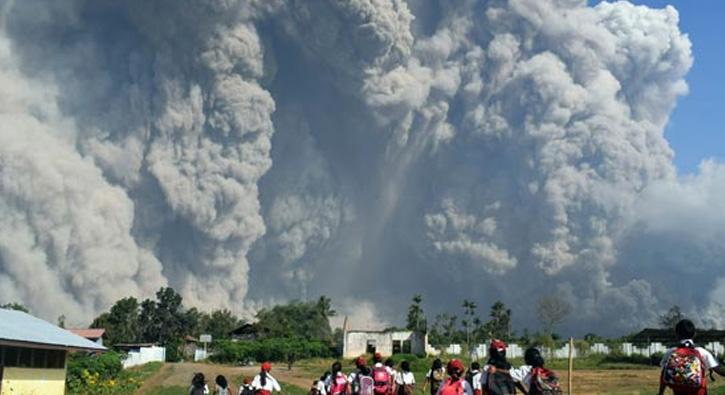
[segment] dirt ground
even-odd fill
[[[165,364],[157,374],[147,380],[142,387],[137,393],[137,395],[146,395],[150,390],[160,387],[186,386],[190,384],[192,376],[198,372],[203,373],[209,382],[212,382],[217,375],[224,375],[233,384],[233,388],[238,389],[240,383],[240,379],[243,375],[251,378],[258,373],[258,367],[239,367],[207,364],[191,363],[172,363]],[[297,368],[289,371],[285,368],[274,369],[271,373],[277,380],[304,388],[308,388],[314,379],[305,374]]]
[[[575,370],[573,379],[573,394],[597,394],[630,395],[656,394],[659,371],[655,369],[639,369],[637,370]],[[241,375],[252,377],[258,372],[258,367],[238,367],[206,364],[184,363],[177,364],[167,364],[153,377],[149,379],[138,393],[138,395],[146,395],[149,390],[160,387],[187,386],[195,372],[202,372],[211,382],[217,374],[222,374],[232,381],[234,389],[238,388]],[[308,388],[314,379],[314,375],[297,367],[290,371],[285,368],[279,368],[272,371],[272,375],[283,383],[291,384],[303,388]],[[721,379],[714,383],[709,384],[711,388],[725,388],[725,379]],[[567,372],[559,372],[561,382],[565,389],[568,381]]]

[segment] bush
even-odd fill
[[[215,344],[214,353],[211,357],[211,361],[219,363],[226,363],[245,364],[251,361],[264,362],[262,361],[285,362],[291,365],[295,361],[302,359],[320,357],[328,357],[333,355],[332,349],[325,343],[320,341],[308,340],[300,338],[270,338],[259,341],[251,342],[241,342],[221,341]]]
[[[80,395],[115,394],[127,394],[132,393],[141,386],[141,382],[137,376],[123,370],[121,359],[123,355],[113,352],[109,352],[101,355],[92,355],[79,353],[71,355],[68,364],[66,382],[68,393]]]
[[[122,362],[122,355],[116,352],[109,352],[99,355],[92,355],[81,353],[71,354],[67,366],[67,374],[68,378],[76,378],[81,377],[84,370],[93,375],[98,375],[99,378],[105,380],[115,378],[120,374],[123,369]]]

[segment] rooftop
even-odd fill
[[[98,339],[103,337],[105,333],[105,329],[96,329],[92,328],[88,329],[83,329],[74,328],[70,329],[66,329],[70,332],[87,339]]]
[[[84,338],[43,320],[23,312],[14,310],[0,309],[0,344],[16,346],[39,347],[55,349],[87,350],[92,351],[105,351],[106,349]]]

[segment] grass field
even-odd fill
[[[650,366],[624,363],[612,363],[600,357],[575,360],[573,383],[573,394],[600,394],[623,395],[656,394],[658,387],[659,368]],[[210,383],[218,373],[225,375],[232,382],[235,392],[244,376],[252,377],[257,371],[256,367],[237,367],[220,365],[183,363],[185,364],[166,364],[153,376],[148,378],[142,389],[135,395],[187,395],[189,382],[194,372],[203,372]],[[281,367],[275,367],[272,373],[282,384],[283,394],[298,395],[306,394],[313,381],[332,365],[332,360],[314,359],[299,362],[291,371]],[[425,373],[432,362],[428,359],[419,359],[411,356],[411,364],[419,384],[416,393],[423,395],[422,384]],[[548,366],[559,373],[561,381],[565,386],[568,379],[566,369],[566,361],[553,360]],[[710,395],[725,395],[725,378],[720,378],[714,383],[710,383]],[[344,361],[345,370],[352,369],[352,361]],[[514,366],[521,362],[513,360]]]

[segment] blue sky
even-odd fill
[[[669,4],[677,8],[680,14],[680,29],[688,34],[693,44],[694,65],[687,77],[690,93],[680,99],[667,127],[666,136],[675,152],[675,163],[680,174],[695,172],[700,162],[708,158],[715,158],[725,161],[725,0],[630,0],[636,4],[642,4],[657,8],[662,8]]]

